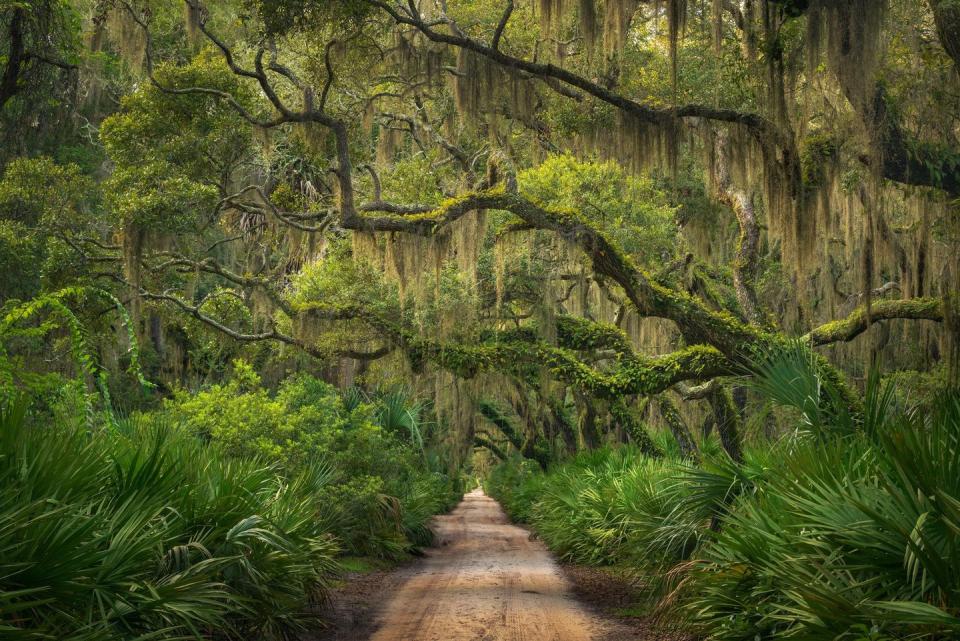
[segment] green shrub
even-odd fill
[[[669,594],[670,611],[705,638],[721,640],[795,639],[832,641],[836,639],[946,639],[960,636],[960,395],[943,393],[935,403],[909,409],[896,405],[896,395],[872,376],[861,409],[855,415],[831,405],[844,399],[827,392],[809,369],[799,387],[793,374],[805,365],[795,358],[789,363],[767,363],[776,374],[763,381],[776,399],[797,409],[798,429],[783,441],[746,450],[744,463],[735,463],[718,448],[706,448],[702,460],[695,464],[671,458],[652,460],[630,447],[582,453],[544,473],[528,463],[513,459],[495,468],[486,486],[503,502],[512,516],[529,522],[561,557],[581,563],[626,565],[644,577],[652,597]]]
[[[714,638],[733,639],[784,637],[811,639],[858,638],[864,628],[896,638],[942,639],[960,632],[960,397],[953,394],[926,411],[898,412],[890,409],[875,438],[862,433],[825,442],[811,441],[802,444],[771,471],[761,493],[735,507],[715,541],[703,548],[703,559],[693,576],[691,607]]]
[[[0,410],[0,632],[4,638],[69,639],[199,638],[211,628],[233,636],[259,635],[276,639],[303,627],[335,571],[337,545],[329,530],[329,520],[315,496],[331,481],[327,468],[306,466],[296,475],[285,476],[275,464],[231,457],[175,429],[129,421],[112,428],[93,431],[26,420],[22,407]]]
[[[295,471],[310,465],[329,465],[333,480],[318,492],[318,500],[334,513],[332,528],[344,547],[354,554],[397,558],[416,546],[430,544],[431,535],[426,523],[435,514],[449,507],[459,494],[456,479],[443,472],[443,465],[430,465],[419,418],[420,405],[398,392],[374,398],[349,399],[350,410],[335,387],[308,375],[296,375],[284,381],[274,395],[264,388],[254,370],[242,361],[234,361],[233,378],[221,385],[216,385],[195,394],[180,391],[155,418],[184,425],[191,432],[237,456],[261,456],[281,463],[284,469]]]

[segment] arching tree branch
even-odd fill
[[[803,337],[816,347],[837,342],[849,342],[867,330],[871,323],[888,320],[899,319],[926,320],[942,323],[944,319],[943,302],[937,298],[928,298],[903,299],[874,301],[868,310],[866,306],[859,307],[846,318],[830,322],[816,328]]]
[[[241,343],[249,343],[269,341],[275,341],[292,346],[318,359],[324,359],[334,356],[338,356],[367,361],[377,360],[386,356],[393,352],[395,348],[389,344],[375,350],[367,351],[354,349],[332,350],[321,350],[307,342],[281,332],[274,327],[265,331],[252,333],[240,331],[232,328],[202,311],[202,302],[198,305],[192,305],[179,297],[168,293],[157,293],[141,290],[140,294],[144,299],[170,303],[191,317]]]

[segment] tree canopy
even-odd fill
[[[216,377],[237,357],[248,358],[272,382],[302,367],[339,383],[413,381],[456,426],[455,442],[464,457],[476,443],[497,452],[510,445],[536,459],[550,448],[575,449],[613,439],[649,444],[648,426],[660,425],[688,445],[691,421],[713,421],[732,457],[740,455],[746,397],[742,389],[759,356],[801,342],[857,412],[854,387],[872,364],[955,379],[960,331],[957,205],[960,187],[957,3],[944,0],[742,0],[582,0],[573,7],[555,0],[337,1],[18,0],[0,3],[3,72],[0,99],[5,145],[0,190],[0,251],[6,356],[32,365],[5,371],[15,388],[45,370],[24,301],[57,299],[82,332],[91,371],[121,373],[134,360],[155,389],[142,390],[138,375],[112,377],[113,401],[135,407],[147,397]],[[104,291],[129,315],[130,338],[108,297],[80,305],[58,296],[66,288]]]

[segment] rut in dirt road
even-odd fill
[[[569,595],[567,582],[541,542],[530,540],[528,532],[509,523],[499,504],[478,489],[466,495],[462,503],[450,514],[438,518],[436,523],[437,547],[430,549],[426,561],[417,567],[380,614],[377,631],[370,641],[589,641],[594,638],[590,632],[603,625]]]

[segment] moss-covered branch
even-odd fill
[[[560,345],[569,349],[588,350],[610,350],[619,355],[631,354],[632,350],[626,333],[614,325],[592,321],[581,317],[566,315],[556,317],[557,340]]]
[[[501,408],[490,401],[485,399],[481,399],[478,404],[478,409],[481,415],[497,427],[500,431],[517,450],[522,450],[523,440],[519,430]]]
[[[444,226],[473,211],[482,210],[498,210],[510,212],[535,229],[552,231],[579,246],[591,260],[596,274],[619,285],[641,316],[665,318],[676,322],[688,344],[707,344],[713,346],[733,361],[742,360],[745,347],[770,343],[773,337],[728,313],[713,311],[701,300],[685,292],[660,284],[638,266],[584,216],[572,210],[549,209],[519,194],[496,187],[489,190],[473,192],[448,201],[432,212],[413,216],[358,216],[349,228],[371,231],[405,232],[430,236]]]
[[[481,400],[478,407],[480,414],[498,428],[512,446],[525,458],[536,461],[544,470],[549,462],[549,453],[542,445],[539,433],[535,433],[533,437],[524,437],[521,431],[501,408],[487,400]]]
[[[927,297],[923,298],[875,301],[868,310],[866,306],[859,307],[844,319],[833,321],[820,326],[808,333],[804,338],[815,346],[819,346],[837,342],[846,342],[852,340],[867,330],[871,323],[896,319],[927,320],[940,322],[944,320],[943,302],[938,298]]]
[[[755,288],[755,279],[759,265],[760,230],[751,196],[745,191],[734,185],[729,169],[731,153],[729,139],[725,132],[720,132],[716,137],[716,180],[719,199],[729,205],[736,217],[740,231],[737,243],[737,251],[733,266],[733,283],[737,299],[743,312],[750,321],[760,324],[761,314]]]
[[[635,444],[647,455],[655,458],[662,457],[663,453],[652,440],[644,424],[628,406],[622,401],[616,401],[610,404],[610,412],[613,418],[624,430]]]
[[[597,275],[618,284],[641,316],[666,318],[675,322],[688,345],[712,346],[713,351],[700,347],[691,352],[671,356],[659,362],[626,364],[616,376],[606,377],[563,350],[542,348],[539,356],[561,379],[606,398],[624,393],[654,393],[666,388],[659,385],[666,380],[678,381],[731,373],[739,366],[749,365],[750,355],[758,349],[773,348],[785,339],[782,335],[766,331],[740,319],[728,311],[714,311],[702,300],[684,291],[661,284],[637,266],[586,217],[574,211],[549,209],[519,194],[497,188],[473,193],[450,201],[431,213],[413,217],[385,217],[365,219],[366,229],[430,233],[473,210],[494,209],[510,212],[534,228],[551,231],[577,244],[590,258]],[[894,318],[942,320],[943,314],[936,299],[919,299],[915,301],[886,301],[876,304],[871,313],[871,320]],[[864,331],[868,325],[865,311],[859,310],[847,319],[826,325],[810,333],[809,338],[814,345],[850,340]],[[609,331],[599,332],[575,321],[562,328],[568,338],[582,339],[582,345],[616,344],[618,350],[623,348],[621,339]],[[461,347],[453,359],[472,360],[482,368],[485,361],[500,361],[497,355],[482,350],[471,355]],[[517,357],[515,347],[499,346],[500,356]],[[673,366],[675,376],[663,375]]]
[[[507,457],[503,450],[491,440],[482,435],[474,435],[474,446],[480,448],[484,448],[488,450],[497,458],[502,461],[507,460]]]
[[[927,0],[933,13],[939,39],[943,47],[954,62],[958,69],[960,69],[960,3],[955,0]]]
[[[689,458],[696,458],[699,454],[698,448],[693,440],[689,429],[672,400],[667,395],[662,395],[657,398],[657,402],[660,413],[677,442],[682,456]]]
[[[712,409],[714,421],[724,449],[734,461],[741,462],[743,457],[740,433],[740,417],[729,389],[721,385],[714,385],[706,397]]]

